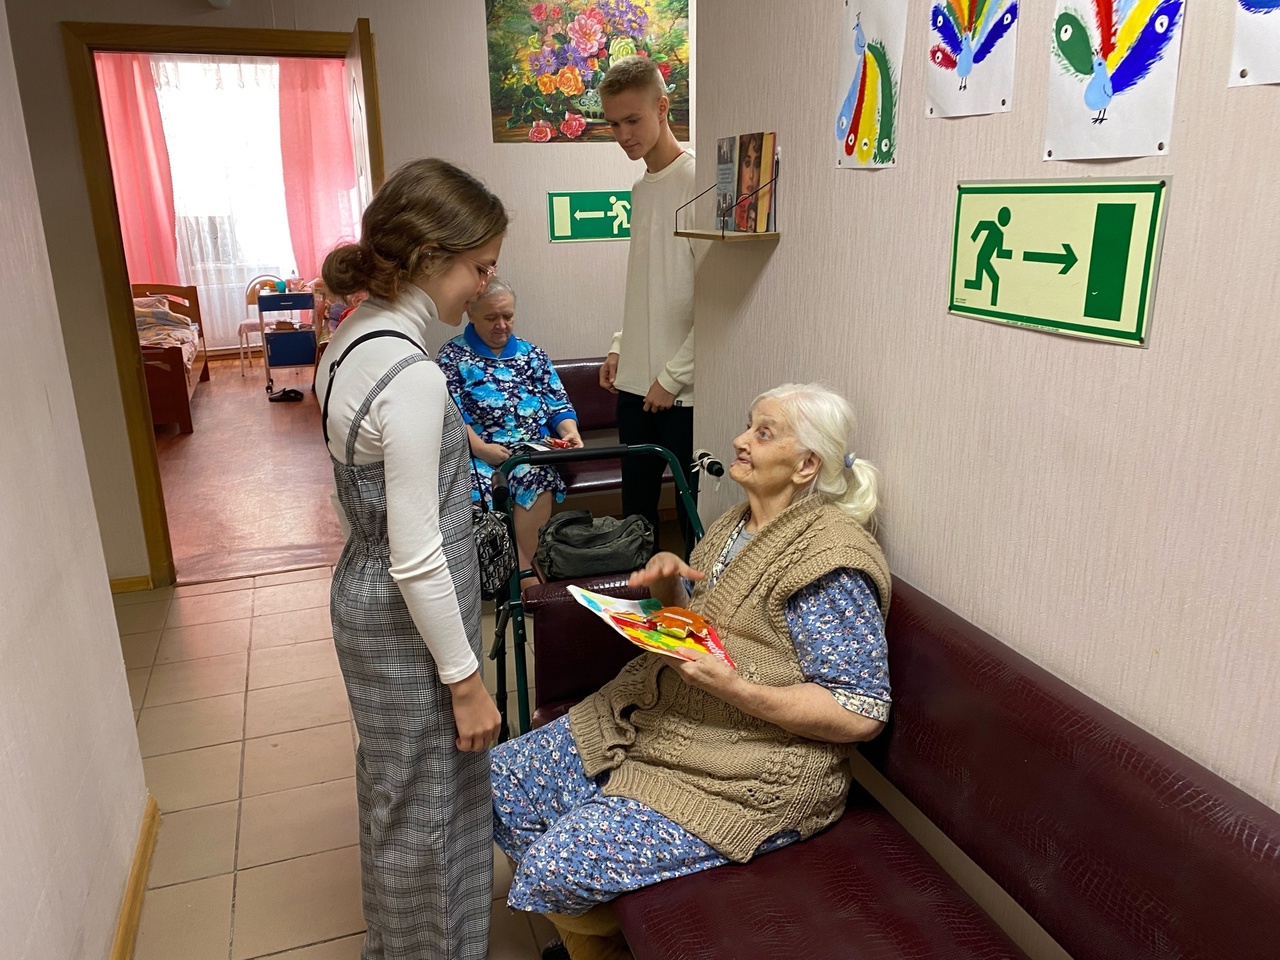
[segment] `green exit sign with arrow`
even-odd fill
[[[1168,193],[1168,180],[1067,181],[959,184],[951,262],[950,312],[963,316],[1037,328],[1045,331],[1140,346],[1145,344],[1158,267]]]
[[[630,239],[631,195],[629,190],[611,191],[585,191],[548,193],[548,222],[550,242],[568,242],[625,240]]]

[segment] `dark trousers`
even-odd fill
[[[658,412],[644,412],[643,407],[644,397],[619,391],[617,401],[617,421],[620,442],[627,445],[640,444],[658,444],[671,451],[680,465],[686,481],[690,478],[689,468],[693,458],[693,408],[677,406]],[[632,457],[623,459],[621,496],[623,515],[640,514],[652,523],[656,538],[659,530],[658,507],[666,461],[657,457]],[[692,528],[682,500],[677,496],[678,521],[684,542],[677,551],[686,557],[692,546]]]

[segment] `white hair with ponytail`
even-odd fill
[[[811,453],[819,460],[819,469],[809,491],[837,506],[870,530],[874,530],[878,502],[879,470],[857,455],[850,444],[855,422],[854,408],[845,398],[821,383],[798,384],[788,383],[774,388],[759,395],[752,403],[752,408],[767,399],[776,402],[786,420],[796,444],[807,453]]]

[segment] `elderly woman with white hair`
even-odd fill
[[[492,477],[496,468],[511,456],[513,445],[556,436],[575,448],[583,445],[577,426],[577,415],[547,353],[515,335],[516,297],[511,285],[495,276],[481,296],[468,304],[468,326],[440,349],[437,360],[466,423],[476,470],[473,499],[492,503]],[[539,528],[550,518],[553,503],[564,499],[565,483],[553,467],[520,466],[512,472],[509,483],[520,568],[531,568]]]
[[[852,405],[825,386],[788,384],[755,398],[728,472],[747,496],[712,525],[687,564],[672,553],[659,553],[630,579],[669,605],[689,605],[714,625],[737,669],[705,654],[687,663],[647,652],[630,662],[615,679],[560,720],[500,746],[492,753],[496,841],[516,864],[508,903],[513,908],[549,914],[575,957],[625,956],[620,944],[584,936],[607,933],[587,911],[629,890],[754,856],[811,836],[835,821],[843,810],[851,777],[847,759],[855,743],[876,737],[889,715],[890,695],[884,627],[891,587],[887,562],[871,532],[877,501],[877,471],[852,453]]]

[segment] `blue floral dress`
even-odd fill
[[[577,915],[631,890],[729,863],[728,859],[668,818],[636,800],[602,794],[608,773],[592,780],[586,776],[565,716],[553,723],[499,746],[491,754],[496,844],[517,863],[507,905],[517,910]],[[785,614],[805,680],[824,686],[843,707],[871,719],[888,720],[890,694],[884,626],[874,585],[859,572],[839,568],[800,591],[789,599]],[[756,855],[779,849],[799,838],[793,830],[766,839]]]
[[[564,421],[578,419],[551,360],[543,350],[513,335],[500,354],[496,354],[482,341],[471,323],[464,331],[441,348],[436,360],[466,421],[484,441],[510,447],[516,443],[556,435],[556,428]],[[558,502],[564,499],[565,484],[555,468],[522,466],[511,472],[509,487],[514,501],[528,510],[542,492],[553,491]],[[473,457],[479,488],[473,483],[473,499],[492,503],[492,478],[495,468]]]

